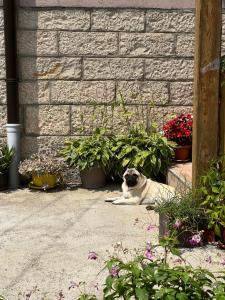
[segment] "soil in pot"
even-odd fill
[[[80,172],[81,179],[82,185],[84,188],[91,189],[95,189],[104,187],[106,183],[106,176],[102,168],[96,166],[91,169],[85,170]]]
[[[191,156],[191,152],[192,146],[190,145],[186,145],[184,146],[178,146],[175,150],[175,161],[180,162],[185,162],[190,160]]]
[[[8,173],[2,173],[4,174],[0,174],[0,190],[6,190],[8,187]]]

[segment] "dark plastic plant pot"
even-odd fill
[[[91,169],[85,170],[80,172],[81,179],[82,185],[84,188],[91,189],[96,189],[104,187],[106,184],[106,176],[102,168],[100,167],[94,167]]]
[[[0,190],[4,190],[8,188],[8,173],[3,173],[5,174],[0,174]]]

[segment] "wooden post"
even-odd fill
[[[223,172],[225,169],[225,72],[222,72],[221,77],[221,94],[219,112],[219,155],[222,156],[223,156],[222,164],[221,168]],[[225,56],[223,56],[223,60],[225,60]]]
[[[195,54],[194,87],[194,113],[193,136],[193,145],[192,149],[193,153],[193,188],[197,187],[200,177],[208,167],[210,161],[218,156],[218,150],[219,112],[220,68],[221,25],[222,11],[222,0],[196,0],[196,19]]]

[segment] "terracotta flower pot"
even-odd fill
[[[80,172],[81,179],[82,185],[84,188],[91,189],[95,189],[104,187],[106,183],[106,176],[103,169],[100,167],[96,166],[91,169],[85,170]]]
[[[205,243],[211,243],[215,242],[215,233],[213,229],[204,229],[203,235],[203,239]]]
[[[175,150],[175,160],[179,162],[186,161],[188,161],[191,157],[191,152],[192,146],[190,145],[186,145],[184,146],[178,146]]]

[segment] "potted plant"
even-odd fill
[[[112,140],[113,148],[112,146],[113,157],[112,161],[114,165],[113,169],[114,175],[122,176],[126,168],[132,167],[137,169],[146,176],[151,178],[158,179],[162,174],[166,174],[167,169],[171,162],[174,154],[175,143],[169,141],[159,133],[149,132],[147,130],[138,128],[139,129],[131,129],[126,133],[122,135],[113,135]]]
[[[200,246],[206,241],[204,233],[208,228],[209,220],[207,215],[203,207],[201,207],[191,191],[181,194],[176,194],[172,199],[168,200],[161,199],[154,209],[159,215],[159,232],[162,237],[166,235],[166,234],[173,235],[175,234],[179,242],[179,246],[192,247],[196,246]]]
[[[104,130],[96,129],[92,136],[79,138],[80,139],[67,140],[64,147],[61,152],[61,153],[65,160],[70,166],[74,166],[78,167],[80,172],[81,180],[83,187],[92,189],[104,187],[106,183],[106,173],[109,167],[110,160],[112,156],[111,145],[110,139],[106,136],[104,136]]]
[[[20,164],[19,169],[19,173],[24,176],[32,179],[29,185],[30,188],[45,190],[55,188],[58,184],[62,182],[62,172],[65,170],[66,166],[63,160],[53,156],[50,154],[35,154],[30,157],[30,159],[26,159]]]
[[[8,186],[8,170],[15,153],[14,150],[15,149],[9,149],[7,145],[2,145],[4,146],[0,147],[0,190],[6,189]]]
[[[211,163],[211,165],[208,171],[205,175],[201,177],[199,190],[201,199],[200,199],[202,207],[205,209],[209,219],[210,220],[208,225],[209,229],[214,231],[217,238],[221,240],[225,245],[225,183],[224,178],[225,170],[221,169],[221,161],[216,161]]]
[[[187,161],[189,160],[191,156],[192,134],[193,118],[192,114],[182,114],[180,115],[175,117],[171,120],[166,123],[163,127],[164,136],[169,140],[176,142],[178,146],[176,147],[175,152],[175,160],[179,162]]]

